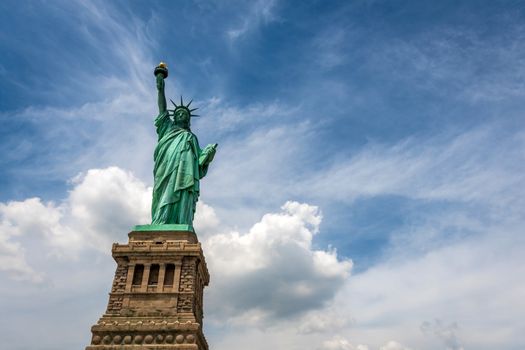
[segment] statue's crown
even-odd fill
[[[178,105],[170,99],[171,103],[174,105],[175,109],[171,110],[167,110],[173,114],[171,115],[175,115],[176,111],[182,109],[186,110],[189,116],[192,117],[199,117],[199,115],[191,113],[194,111],[198,109],[199,108],[195,108],[191,109],[189,108],[193,100],[189,100],[191,101],[186,105],[184,105],[183,99],[181,95],[180,104],[181,105]]]

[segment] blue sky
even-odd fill
[[[171,71],[165,87],[170,98],[193,98],[202,116],[191,124],[202,145],[219,142],[219,152],[203,183],[197,225],[213,277],[207,293],[206,333],[213,349],[239,348],[252,344],[279,349],[492,349],[523,349],[523,276],[525,159],[525,69],[525,4],[517,1],[198,1],[68,1],[3,1],[0,5],[0,246],[1,307],[9,317],[0,322],[0,334],[18,349],[63,349],[87,345],[90,326],[104,310],[114,265],[109,254],[112,241],[124,242],[131,225],[147,222],[152,181],[152,156],[155,140],[156,93],[152,68],[163,59]],[[37,338],[23,337],[27,324],[44,323]],[[221,254],[226,249],[238,253],[231,262]]]

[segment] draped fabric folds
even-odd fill
[[[185,224],[192,225],[196,205],[199,195],[199,180],[207,174],[208,164],[203,161],[206,154],[199,146],[197,137],[190,131],[176,126],[169,116],[167,112],[162,112],[155,120],[158,137],[158,142],[154,154],[154,182],[152,208],[152,224]]]

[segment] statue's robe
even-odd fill
[[[163,112],[154,120],[158,136],[158,142],[154,154],[154,182],[152,208],[152,224],[183,224],[192,225],[196,204],[199,194],[199,180],[207,174],[208,164],[203,165],[206,154],[200,149],[197,138],[191,131],[178,127],[170,118],[167,112]]]

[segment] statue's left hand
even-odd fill
[[[208,154],[208,163],[210,163],[213,159],[215,155],[218,144],[212,144],[214,145],[210,145],[206,146],[206,150]]]
[[[202,150],[201,161],[200,163],[203,165],[206,165],[210,163],[214,158],[218,144],[212,144],[208,145]]]

